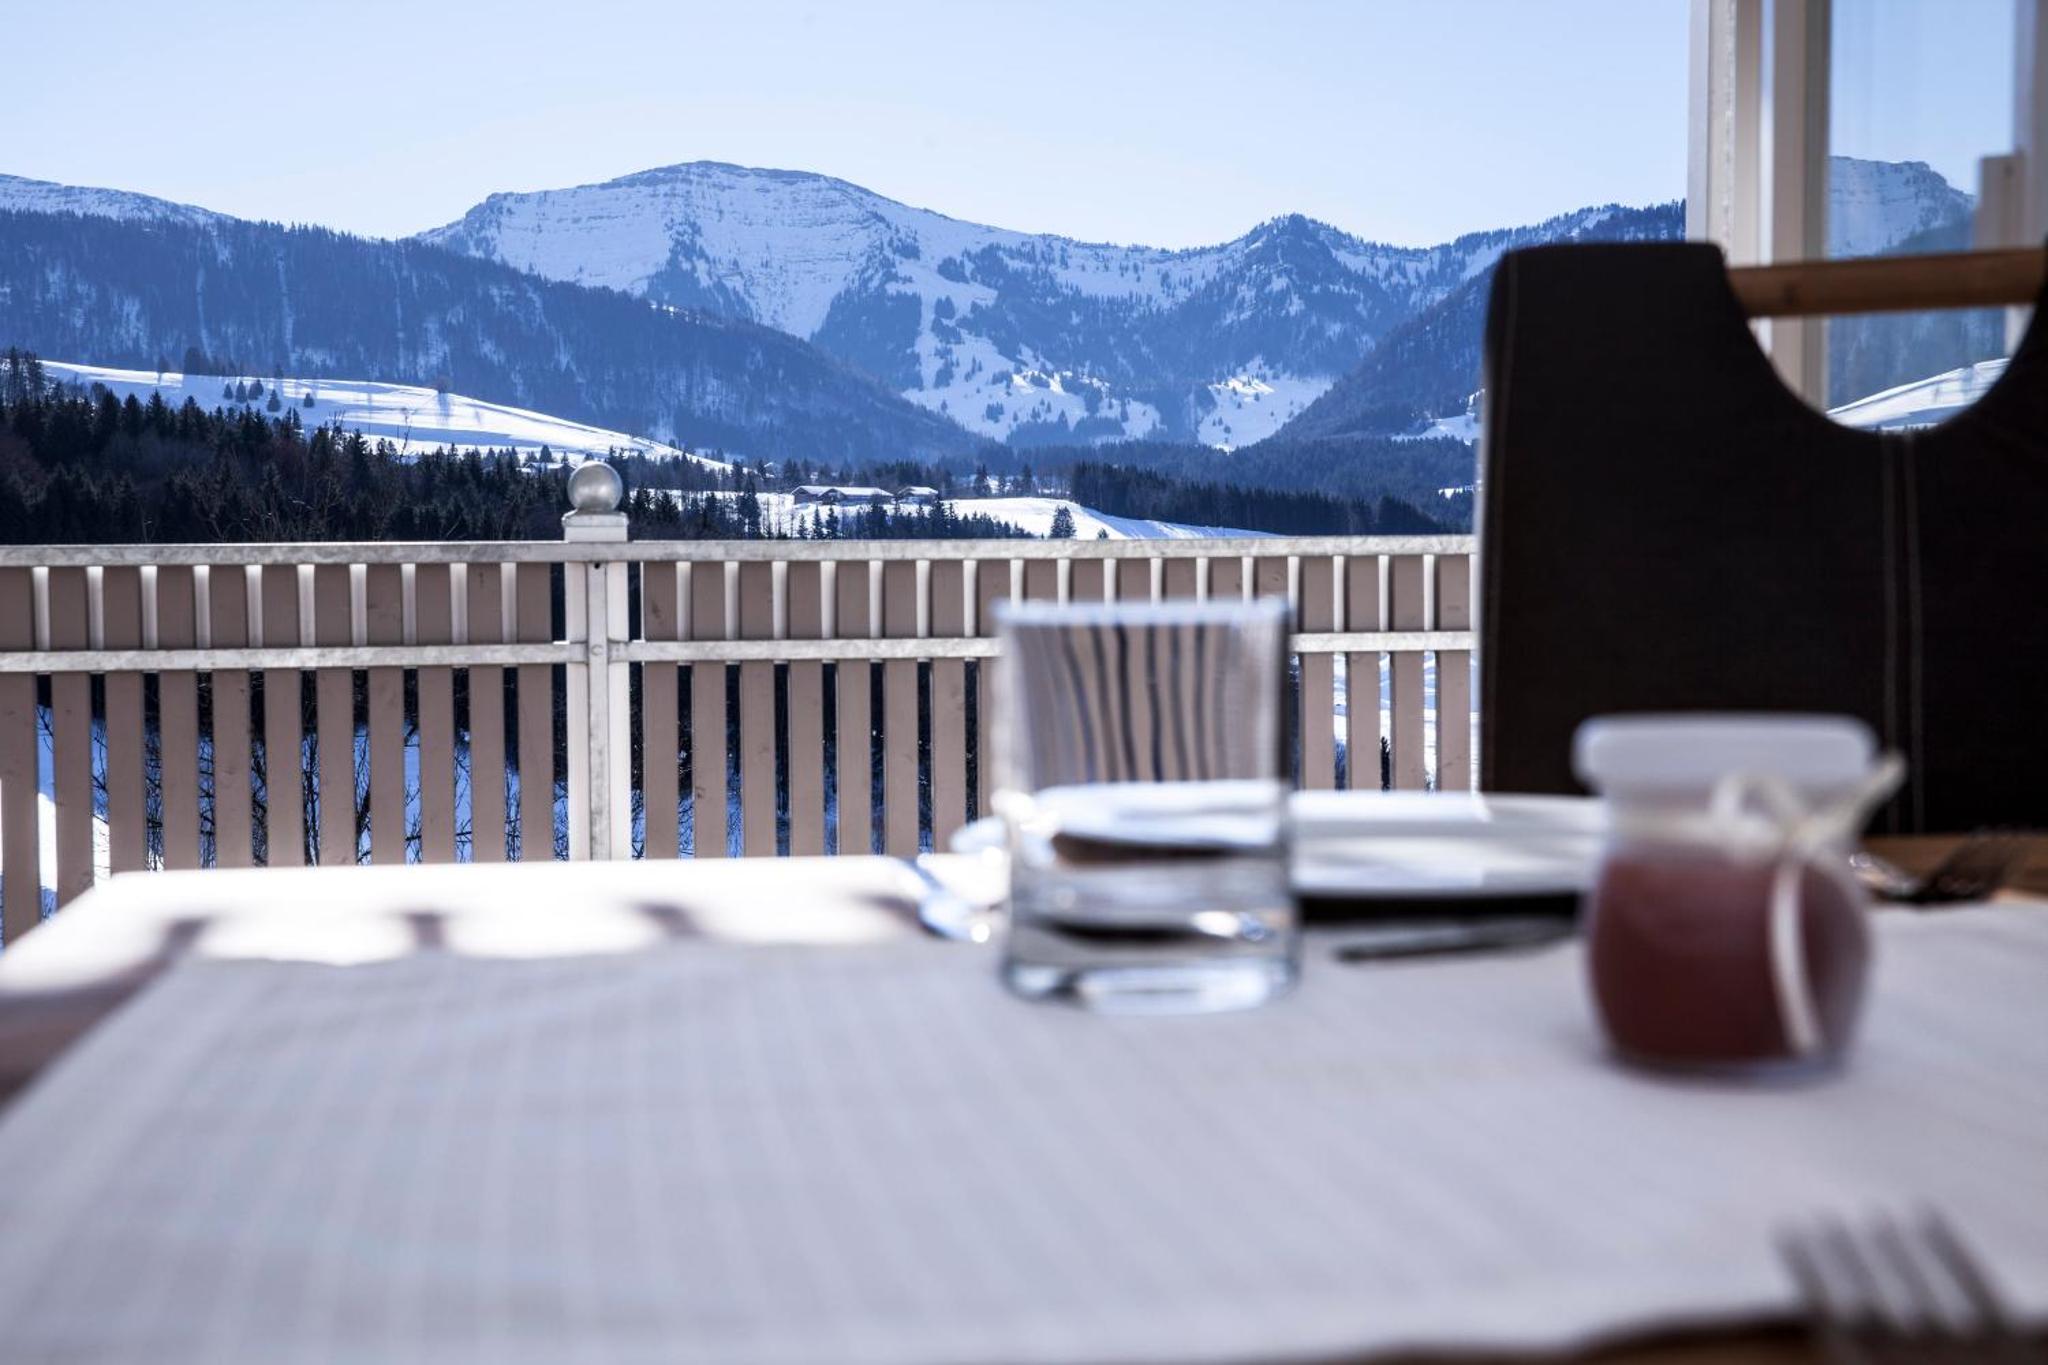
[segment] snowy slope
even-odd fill
[[[902,204],[830,176],[699,162],[646,171],[599,184],[522,194],[494,194],[455,223],[420,234],[421,240],[497,259],[544,276],[650,295],[689,282],[708,293],[726,292],[752,319],[806,337],[822,328],[833,300],[860,282],[881,255],[892,254],[919,267],[904,271],[904,282],[957,303],[976,297],[973,287],[950,288],[936,270],[940,262],[989,248],[1041,264],[1059,284],[1084,296],[1163,302],[1212,279],[1225,256],[1221,248],[1185,252],[1086,243],[977,225]]]
[[[1830,161],[1828,237],[1831,256],[1859,256],[1883,253],[1921,232],[1968,223],[1974,209],[1974,196],[1955,188],[1924,162],[1891,163],[1836,156]]]
[[[545,446],[557,455],[591,459],[612,452],[657,458],[686,458],[703,465],[723,467],[715,460],[662,443],[530,411],[420,387],[367,381],[282,378],[283,403],[308,427],[331,425],[390,441],[404,454],[422,453],[439,446],[536,451]],[[223,386],[261,382],[266,396],[252,405],[264,411],[272,381],[269,377],[163,374],[45,360],[45,370],[53,380],[105,387],[122,399],[132,395],[145,402],[156,391],[174,408],[189,398],[209,410],[234,401],[223,397]],[[314,399],[310,408],[302,402],[310,391]]]
[[[284,407],[297,412],[306,426],[332,425],[390,441],[404,453],[421,453],[443,446],[536,451],[545,444],[555,455],[581,459],[628,453],[654,458],[686,458],[707,467],[725,467],[710,457],[626,434],[426,388],[361,381],[283,378]],[[955,500],[956,511],[985,513],[1038,537],[1048,535],[1060,505],[1074,513],[1076,538],[1167,539],[1256,536],[1262,533],[1116,516],[1047,496]],[[223,405],[222,386],[262,382],[266,396],[252,405],[266,411],[271,378],[162,374],[46,360],[43,367],[53,381],[104,386],[120,398],[160,393],[174,407],[189,398],[208,410]],[[815,517],[815,507],[797,507],[789,493],[758,494],[768,525],[790,532]],[[309,390],[315,399],[310,409],[302,404]]]
[[[167,221],[196,226],[228,221],[225,216],[204,209],[131,192],[62,184],[0,174],[0,211],[48,213],[70,213],[121,220]]]
[[[1838,422],[1851,427],[1879,430],[1910,430],[1940,424],[1973,404],[1999,380],[2008,365],[2008,359],[1992,359],[1901,385],[1832,409],[1829,414]]]
[[[1064,505],[1074,514],[1075,538],[1091,540],[1104,536],[1110,540],[1145,539],[1256,538],[1266,534],[1234,528],[1206,527],[1113,515],[1058,498],[1018,496],[951,500],[951,505],[957,513],[987,515],[1036,537],[1048,536],[1059,508]],[[814,524],[821,511],[815,504],[797,505],[789,493],[762,493],[757,495],[767,527],[785,535]]]
[[[1068,506],[1075,520],[1075,539],[1097,539],[1105,532],[1110,540],[1139,539],[1256,538],[1266,533],[1230,528],[1197,526],[1145,519],[1121,517],[1055,498],[1039,497],[1003,497],[957,501],[954,505],[958,512],[987,514],[1037,536],[1048,536],[1059,507]]]
[[[1262,361],[1243,372],[1208,386],[1213,406],[1199,425],[1198,440],[1226,451],[1255,443],[1273,434],[1327,390],[1329,382],[1318,379],[1304,379],[1277,372],[1269,372]]]
[[[1447,438],[1467,444],[1476,444],[1479,436],[1479,424],[1477,413],[1468,411],[1454,416],[1433,419],[1420,431],[1395,435],[1393,439],[1405,441]]]

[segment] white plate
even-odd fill
[[[1303,792],[1290,798],[1294,838],[1292,879],[1299,894],[1320,899],[1474,899],[1575,894],[1591,886],[1607,819],[1605,805],[1594,798],[1450,793]],[[1105,840],[1134,841],[1129,811],[1117,811],[1117,803],[1066,802],[1059,819],[1065,831]],[[956,852],[978,852],[1003,846],[1001,821],[989,817],[957,831],[951,845]],[[1145,830],[1145,842],[1176,843],[1161,830]]]
[[[1596,870],[1607,818],[1604,803],[1592,798],[1451,793],[1307,792],[1294,796],[1293,882],[1298,895],[1329,899],[1461,899],[1575,894],[1589,888]]]

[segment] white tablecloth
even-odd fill
[[[1746,1318],[1791,1302],[1768,1239],[1783,1219],[1931,1204],[1949,1211],[2027,1317],[2048,1319],[2048,909],[2022,907],[1882,918],[1879,972],[1864,1041],[1847,1073],[1812,1085],[1756,1087],[1652,1077],[1617,1068],[1600,1052],[1572,947],[1518,957],[1345,967],[1314,959],[1297,995],[1268,1010],[1207,1018],[1113,1019],[1007,998],[984,951],[915,940],[820,948],[665,940],[619,955],[516,960],[467,955],[457,943],[363,966],[188,960],[69,1053],[0,1120],[0,1340],[7,1358],[95,1361],[923,1361],[1260,1358],[1421,1346],[1558,1347],[1654,1325]]]

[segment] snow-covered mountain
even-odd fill
[[[1583,229],[1613,210],[1590,208],[1534,228],[1474,234],[1436,248],[1376,244],[1295,214],[1272,219],[1230,243],[1186,250],[1089,243],[962,222],[826,176],[698,161],[569,189],[492,196],[458,220],[419,239],[540,274],[758,321],[810,340],[973,431],[1019,443],[1158,436],[1236,447],[1269,435],[1353,366],[1388,329],[1449,292],[1513,246]]]
[[[1374,243],[1295,214],[1273,219],[1229,243],[1180,251],[1076,241],[963,222],[827,176],[696,161],[569,189],[493,195],[454,223],[421,234],[421,240],[544,275],[752,320],[812,341],[934,411],[1012,444],[1153,437],[1241,447],[1271,434],[1315,401],[1390,332],[1487,270],[1506,250],[1540,241],[1598,238],[1617,206],[1582,209],[1530,227],[1477,233],[1426,249]],[[1885,250],[1925,230],[1966,219],[1972,200],[1923,164],[1835,159],[1833,242],[1837,255]]]
[[[68,185],[0,173],[0,212],[66,213],[128,221],[172,222],[198,226],[228,221],[227,217],[202,208],[121,190]]]
[[[140,195],[0,176],[0,341],[119,364],[177,363],[184,346],[297,369],[420,383],[442,375],[487,400],[569,413],[605,426],[760,454],[969,457],[976,433],[1022,446],[1146,437],[1245,447],[1304,417],[1289,433],[1409,429],[1416,419],[1455,415],[1472,389],[1486,274],[1506,250],[1543,241],[1678,236],[1679,206],[1584,208],[1532,226],[1475,233],[1432,247],[1386,246],[1294,214],[1271,219],[1231,242],[1185,250],[1089,243],[968,223],[825,176],[698,161],[568,189],[491,196],[456,222],[395,244],[254,224]],[[1830,234],[1837,255],[1942,244],[1966,231],[1972,200],[1925,165],[1834,159]],[[169,240],[81,243],[82,228],[51,228],[60,213],[170,227]],[[615,290],[675,315],[658,338]],[[1864,365],[1884,384],[1898,365]]]
[[[1917,235],[1969,223],[1975,206],[1974,196],[1954,187],[1923,161],[1885,162],[1837,156],[1830,160],[1828,234],[1831,256],[1865,256],[1889,251]]]
[[[387,242],[267,223],[0,210],[0,344],[132,370],[282,374],[318,379],[361,379],[469,394],[486,402],[564,417],[658,442],[777,459],[972,461],[982,442],[817,348],[770,327],[556,282],[413,242]]]
[[[1283,440],[1298,441],[1370,435],[1451,435],[1470,442],[1477,434],[1467,415],[1468,401],[1481,382],[1480,351],[1492,261],[1459,286],[1387,332],[1358,366],[1332,385],[1281,432]],[[1920,162],[1889,163],[1834,157],[1830,177],[1830,255],[1849,256],[1893,251],[1955,250],[1967,246],[1974,200]],[[1960,356],[1978,357],[1997,325],[1991,314],[1944,314],[1838,318],[1830,324],[1830,394],[1853,397],[1946,367]],[[1639,209],[1616,209],[1589,223],[1575,217],[1527,230],[1522,235],[1560,241],[1646,241],[1675,239],[1683,234],[1683,204],[1674,203]]]

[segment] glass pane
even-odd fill
[[[2013,0],[1964,0],[1933,6],[1914,0],[1836,0],[1833,12],[1829,254],[1844,257],[1966,250],[1972,246],[1981,157],[2009,152],[2012,143],[2015,19]],[[2005,310],[1949,311],[1836,318],[1829,323],[1829,404],[1839,420],[1865,426],[1930,425],[1973,400],[2001,372],[2007,351]]]

